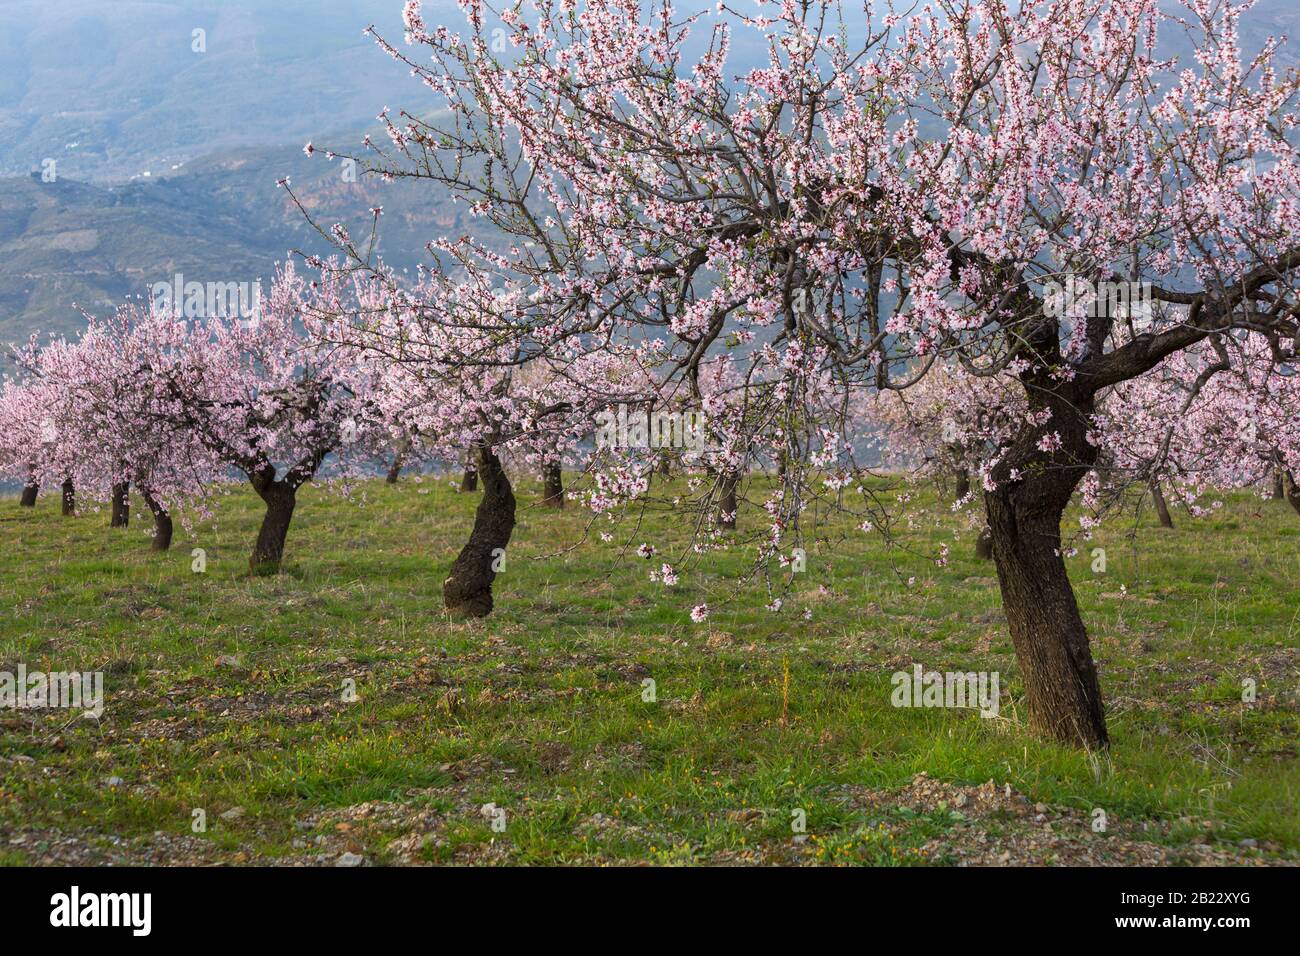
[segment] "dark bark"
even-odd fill
[[[1300,513],[1300,487],[1298,487],[1293,474],[1289,470],[1284,473],[1284,479],[1285,497],[1299,515]]]
[[[1272,479],[1272,497],[1276,500],[1282,500],[1286,497],[1284,477],[1284,469],[1280,467],[1276,467],[1273,472]]]
[[[547,506],[560,509],[564,509],[564,492],[561,466],[557,463],[549,463],[543,466],[543,504]]]
[[[1158,478],[1152,478],[1149,483],[1150,490],[1161,527],[1172,529],[1174,524]]]
[[[20,498],[20,507],[34,508],[36,503],[39,490],[39,482],[36,477],[35,472],[35,464],[30,467],[28,478],[23,488]]]
[[[990,560],[993,556],[993,540],[990,530],[986,528],[982,531],[977,539],[975,549],[975,554],[978,559],[985,560]]]
[[[1024,684],[1030,730],[1069,745],[1104,749],[1109,743],[1099,682],[1088,639],[1061,553],[1061,520],[1074,490],[1096,459],[1097,449],[1087,441],[1088,421],[1095,407],[1090,393],[1049,394],[1046,388],[1029,394],[1052,411],[1052,428],[1061,435],[1062,447],[1046,457],[1035,448],[1040,430],[1030,429],[1020,436],[994,474],[997,487],[984,495],[1003,604]],[[1013,466],[1021,473],[1016,481],[1008,479]]]
[[[75,516],[76,512],[75,503],[75,491],[73,479],[69,477],[63,481],[61,489],[62,511],[62,516]]]
[[[410,440],[403,440],[396,449],[393,461],[388,470],[386,476],[386,484],[397,484],[404,462],[404,458],[410,447]]]
[[[170,548],[173,535],[173,522],[169,513],[147,488],[141,487],[141,495],[154,518],[155,531],[151,547],[153,551],[165,551]]]
[[[472,492],[477,490],[478,482],[478,472],[473,466],[467,465],[465,469],[460,489],[463,492]]]
[[[125,528],[129,526],[130,512],[129,494],[130,488],[129,482],[121,482],[113,485],[111,489],[111,499],[110,528]]]
[[[487,446],[477,450],[478,469],[484,480],[484,492],[476,512],[474,525],[467,543],[453,563],[443,586],[444,605],[453,616],[486,617],[493,609],[492,584],[497,573],[494,566],[508,544],[515,525],[516,502],[510,482],[497,456]]]
[[[400,452],[395,455],[394,459],[387,472],[386,477],[386,483],[391,485],[397,483],[399,478],[403,463],[402,456]]]
[[[267,506],[257,540],[249,561],[250,571],[256,574],[278,574],[283,556],[285,542],[296,504],[296,485],[283,480],[254,480],[254,487]]]
[[[956,472],[954,488],[954,497],[959,500],[964,498],[969,494],[971,489],[969,472],[965,469],[961,469]]]
[[[719,506],[719,526],[724,529],[735,529],[738,507],[736,494],[739,477],[736,473],[728,473],[722,477],[721,496]]]

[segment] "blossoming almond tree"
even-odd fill
[[[156,420],[162,412],[141,351],[142,340],[130,321],[134,311],[125,308],[103,323],[88,316],[89,325],[76,341],[57,340],[39,348],[34,342],[18,354],[19,360],[48,397],[47,419],[59,436],[57,460],[49,465],[90,499],[110,502],[113,526],[127,526],[127,494],[133,485],[153,516],[152,549],[168,550],[174,531],[173,506],[183,502],[202,502],[220,470],[212,456],[192,432],[170,428]]]
[[[420,438],[429,456],[455,460],[469,448],[474,473],[484,486],[468,541],[454,562],[443,584],[444,607],[456,615],[485,616],[493,609],[492,585],[515,527],[517,500],[502,458],[508,453],[552,473],[545,497],[557,497],[554,468],[591,430],[595,407],[610,395],[610,367],[619,360],[613,350],[529,357],[518,341],[469,324],[425,322],[422,318],[436,311],[462,309],[483,299],[485,291],[469,286],[424,281],[409,288],[380,267],[371,274],[358,310],[333,311],[323,302],[313,327],[318,348],[332,350],[380,370],[371,395],[383,421],[401,421]],[[329,281],[340,281],[349,271],[320,260],[311,261]]]
[[[1105,421],[1106,451],[1103,457],[1109,470],[1149,483],[1162,525],[1173,526],[1160,486],[1162,481],[1171,484],[1194,517],[1206,510],[1198,502],[1209,493],[1231,488],[1255,488],[1270,496],[1287,500],[1300,511],[1293,475],[1300,460],[1300,385],[1293,362],[1279,362],[1261,336],[1220,336],[1169,358],[1148,375],[1119,386],[1103,400],[1100,415]]]
[[[7,378],[0,386],[0,475],[21,482],[23,486],[19,504],[23,507],[35,507],[41,486],[53,480],[64,480],[63,467],[66,461],[65,448],[59,428],[58,395],[38,381]]]
[[[1104,442],[1094,417],[1099,395],[1209,338],[1236,330],[1262,339],[1280,363],[1294,358],[1300,249],[1295,103],[1299,79],[1276,63],[1277,41],[1245,53],[1236,31],[1244,6],[1225,0],[1185,0],[1173,18],[1157,0],[940,0],[903,18],[881,3],[760,2],[757,16],[730,8],[692,15],[608,0],[543,0],[499,15],[513,49],[508,59],[492,54],[486,8],[468,0],[466,32],[426,25],[418,2],[406,3],[408,53],[381,41],[417,78],[446,98],[447,110],[430,119],[384,113],[391,147],[366,142],[384,173],[429,179],[448,189],[510,240],[504,248],[465,237],[431,242],[440,267],[433,281],[475,291],[418,314],[421,325],[477,329],[521,362],[566,349],[570,355],[618,344],[654,355],[663,380],[691,376],[711,355],[734,350],[765,382],[744,404],[742,448],[773,444],[779,408],[828,371],[837,388],[909,389],[940,360],[957,360],[974,376],[1011,375],[1024,393],[1025,422],[983,475],[982,489],[1006,615],[1022,673],[1031,728],[1063,741],[1093,747],[1108,744],[1100,685],[1061,551],[1061,516]],[[1069,278],[1137,284],[1158,306],[1148,324],[1114,308],[1059,308],[1050,285]],[[792,529],[807,499],[786,493],[809,467],[835,471],[835,442],[790,464],[769,503],[774,527]],[[755,69],[728,72],[735,32],[766,47],[768,61]],[[1179,33],[1195,56],[1175,63],[1161,39]]]
[[[383,419],[370,396],[379,372],[340,350],[314,348],[321,315],[353,314],[359,307],[355,290],[343,282],[307,283],[289,265],[278,274],[254,318],[215,316],[190,321],[165,308],[126,306],[114,326],[132,340],[128,348],[148,386],[145,416],[150,427],[199,443],[220,467],[242,472],[267,508],[249,563],[254,572],[278,571],[300,487],[321,476],[327,458],[334,458],[332,477],[346,478],[372,457],[374,438],[382,433]]]

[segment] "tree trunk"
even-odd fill
[[[469,540],[453,563],[443,586],[444,605],[453,616],[486,617],[493,609],[492,584],[499,569],[515,525],[516,501],[508,478],[497,456],[486,446],[478,450],[478,468],[475,474],[481,473],[484,480],[484,494],[477,508],[474,525]]]
[[[1272,498],[1279,501],[1285,499],[1286,495],[1284,477],[1284,469],[1280,466],[1274,469],[1272,477]]]
[[[36,503],[39,490],[39,483],[35,476],[34,468],[29,472],[29,476],[23,488],[20,499],[20,506],[30,508],[34,508]]]
[[[561,465],[557,463],[548,463],[544,465],[543,474],[544,487],[543,492],[543,504],[547,506],[560,509],[564,509],[564,492]]]
[[[724,529],[735,529],[738,508],[736,491],[739,480],[738,474],[729,472],[723,476],[720,502],[719,507],[719,526]]]
[[[461,492],[472,492],[477,490],[478,482],[478,471],[471,465],[467,465],[464,471],[462,482],[460,488]]]
[[[1030,730],[1069,745],[1103,749],[1109,745],[1100,686],[1087,635],[1061,553],[1061,522],[1074,490],[1094,462],[1098,451],[1086,438],[1094,405],[1089,392],[1043,396],[1055,384],[1048,378],[1043,389],[1027,389],[1032,404],[1041,403],[1052,412],[1051,428],[1061,436],[1061,448],[1045,454],[1037,446],[1041,437],[1039,428],[1027,428],[992,473],[996,488],[983,494],[1004,607],[1024,685]],[[1013,467],[1019,474],[1015,481],[1010,478]]]
[[[403,462],[401,453],[399,451],[395,456],[393,461],[386,474],[386,483],[392,485],[397,483],[402,468]]]
[[[1148,483],[1161,527],[1172,529],[1174,525],[1158,478],[1152,478]]]
[[[1030,729],[1067,744],[1101,749],[1109,744],[1099,683],[1086,632],[1060,551],[1060,512],[1045,511],[1018,495],[986,495],[993,540],[993,550],[1007,619],[1025,687]]]
[[[1300,513],[1300,487],[1298,487],[1293,474],[1288,470],[1284,475],[1285,496],[1297,513]]]
[[[971,491],[969,471],[965,469],[959,469],[956,473],[955,477],[954,494],[955,499],[959,500],[964,499]]]
[[[993,542],[991,533],[989,529],[985,528],[980,534],[976,541],[975,553],[976,557],[981,560],[990,560],[993,555]]]
[[[111,489],[111,499],[110,528],[125,528],[129,526],[130,509],[129,498],[129,492],[130,486],[129,482],[121,482],[113,485]]]
[[[271,480],[260,487],[253,485],[267,506],[257,541],[249,560],[250,571],[256,574],[271,574],[279,572],[287,536],[296,503],[296,488],[287,482],[280,480]]]
[[[75,491],[73,479],[69,477],[63,481],[61,490],[62,494],[62,516],[75,516],[76,512],[75,503]]]
[[[396,449],[393,461],[386,475],[386,484],[397,484],[404,462],[404,458],[410,446],[410,440],[403,440]]]
[[[146,487],[141,486],[141,495],[153,516],[155,525],[155,531],[151,547],[155,551],[165,551],[170,548],[173,535],[173,522],[168,512]]]

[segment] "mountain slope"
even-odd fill
[[[464,231],[469,225],[464,205],[456,207],[429,185],[402,181],[386,184],[373,177],[345,183],[339,164],[304,156],[296,145],[274,149],[237,151],[207,157],[170,176],[110,186],[59,179],[48,184],[35,175],[0,180],[0,343],[24,339],[34,331],[66,333],[84,324],[77,307],[102,315],[130,295],[145,295],[153,284],[181,273],[187,281],[240,282],[270,279],[275,265],[295,249],[326,254],[331,251],[275,182],[286,174],[316,219],[326,227],[341,220],[358,236],[368,233],[371,206],[383,205],[378,253],[397,268],[412,268],[426,257],[424,246],[433,236]]]

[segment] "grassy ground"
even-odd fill
[[[807,574],[782,613],[769,613],[758,593],[730,594],[727,573],[748,560],[739,553],[713,555],[688,569],[669,600],[644,561],[596,539],[566,554],[555,553],[580,536],[585,514],[537,509],[538,487],[523,486],[519,524],[497,590],[497,612],[484,622],[448,622],[440,608],[440,583],[468,528],[477,497],[457,495],[443,482],[404,480],[397,488],[370,485],[365,506],[308,489],[294,519],[285,574],[257,579],[245,573],[259,504],[242,491],[222,502],[217,521],[178,535],[170,554],[150,554],[144,526],[111,533],[104,512],[63,520],[49,497],[32,513],[0,499],[0,669],[103,670],[107,705],[99,721],[58,711],[0,711],[0,863],[798,863],[1260,863],[1300,859],[1296,746],[1300,605],[1300,519],[1282,505],[1235,497],[1219,515],[1168,531],[1114,520],[1089,546],[1107,548],[1107,571],[1095,574],[1088,552],[1069,560],[1107,694],[1113,750],[1094,757],[1036,741],[1024,732],[1022,694],[991,565],[973,559],[971,540],[937,502],[915,528],[916,539],[953,545],[948,568],[865,535],[809,549]],[[927,668],[1000,672],[1003,708],[995,720],[962,710],[892,708],[890,675],[916,662]],[[684,541],[681,522],[658,521],[633,540]],[[707,624],[692,624],[687,610],[703,600],[715,609]],[[206,550],[206,573],[193,573],[191,548]],[[1242,703],[1242,679],[1256,681],[1257,701]],[[657,700],[643,701],[644,681],[653,679]]]

